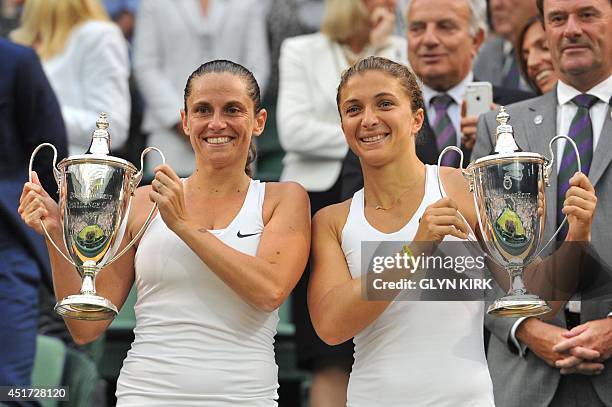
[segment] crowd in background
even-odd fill
[[[488,154],[490,140],[483,141],[484,128],[494,138],[493,124],[467,114],[464,100],[469,82],[490,81],[494,104],[536,103],[533,107],[524,104],[510,115],[516,130],[531,135],[527,145],[533,149],[545,126],[552,124],[551,133],[571,134],[571,118],[584,107],[564,107],[574,97],[573,88],[595,95],[586,111],[593,121],[587,164],[596,175],[595,190],[605,196],[611,179],[602,149],[611,146],[610,115],[612,41],[609,28],[598,27],[598,35],[580,26],[597,18],[602,7],[609,27],[612,23],[609,0],[576,0],[587,7],[579,12],[573,33],[559,34],[559,44],[548,43],[544,25],[554,27],[563,14],[544,20],[534,0],[383,0],[0,0],[0,89],[23,85],[19,100],[8,102],[12,90],[0,95],[0,108],[21,115],[10,128],[0,124],[2,194],[0,237],[0,306],[3,324],[12,313],[14,335],[0,327],[0,349],[15,349],[0,352],[0,385],[29,383],[35,349],[33,336],[38,332],[60,336],[68,345],[72,342],[60,319],[52,314],[53,289],[43,243],[18,226],[10,191],[19,189],[27,177],[27,160],[37,143],[51,142],[58,147],[60,158],[86,152],[98,113],[108,112],[114,153],[138,165],[140,152],[148,144],[160,148],[179,177],[192,173],[195,164],[191,146],[181,124],[185,80],[202,62],[225,58],[248,67],[258,81],[268,117],[266,128],[258,139],[254,178],[264,181],[296,181],[308,191],[312,213],[323,207],[349,198],[364,185],[359,160],[347,147],[336,105],[336,92],[342,72],[364,57],[376,55],[410,66],[420,80],[425,103],[425,122],[417,144],[417,154],[424,163],[436,164],[441,150],[450,145],[460,147],[468,161]],[[566,400],[573,385],[594,405],[612,405],[610,365],[597,369],[575,363],[570,375],[563,374],[542,342],[559,343],[561,326],[581,313],[571,308],[556,325],[486,317],[485,325],[492,333],[488,350],[496,401],[499,406],[583,405]],[[306,305],[309,264],[294,292],[291,311],[296,333],[298,367],[311,371],[310,402],[313,407],[344,406],[353,353],[351,342],[331,347],[319,340],[311,324]],[[570,66],[563,72],[563,56],[569,44],[588,45],[604,56],[597,64],[601,80],[583,89],[566,79],[575,75]],[[532,391],[513,375],[522,370],[525,380],[541,381],[543,387]],[[590,316],[581,322],[604,320],[612,310],[602,307]],[[550,102],[553,107],[530,115],[524,112]],[[460,161],[451,154],[443,164],[457,167]],[[605,242],[612,228],[593,233]],[[573,89],[556,90],[559,77]],[[45,179],[46,191],[55,191],[53,179]],[[559,179],[559,187],[569,188],[568,180]],[[147,163],[147,176],[152,177],[153,163]],[[598,211],[605,216],[611,207],[605,205]],[[567,155],[562,144],[558,149],[559,157]],[[547,221],[559,224],[556,212]],[[0,112],[2,121],[15,120]],[[101,393],[94,384],[87,392]],[[74,358],[86,357],[77,348]],[[39,174],[49,173],[41,163]],[[18,290],[19,300],[8,298]],[[513,394],[525,390],[525,399]]]

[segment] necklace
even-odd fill
[[[381,210],[386,211],[394,208],[400,201],[403,196],[408,192],[412,190],[412,188],[408,188],[410,189],[407,189],[396,198],[394,199],[392,204],[387,207],[382,206],[384,205],[376,204],[375,206],[375,210]]]

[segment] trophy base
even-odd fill
[[[506,296],[496,300],[494,303],[489,306],[487,313],[492,315],[504,317],[528,317],[542,315],[551,311],[551,307],[544,301],[534,295],[516,295],[512,296]]]
[[[113,319],[118,313],[116,306],[106,298],[94,295],[86,295],[80,294],[78,295],[72,295],[65,298],[55,306],[55,311],[60,315],[64,317],[81,320],[106,320]]]

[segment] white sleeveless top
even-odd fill
[[[203,261],[176,235],[167,227],[159,214],[154,219],[142,238],[135,257],[135,280],[138,296],[135,307],[136,323],[134,331],[135,339],[122,367],[117,386],[118,406],[203,406],[218,407],[233,406],[268,407],[277,405],[278,374],[273,345],[279,319],[277,310],[269,313],[258,310],[247,303],[215,275]],[[263,228],[262,210],[265,194],[265,184],[252,179],[242,208],[226,229],[210,231],[224,243],[246,254],[255,255]]]
[[[443,407],[494,406],[492,385],[485,357],[483,338],[484,303],[480,301],[395,301],[369,326],[354,337],[355,359],[348,387],[348,407],[397,406],[428,406]],[[407,224],[396,233],[382,233],[369,224],[364,215],[364,198],[363,189],[354,194],[347,220],[342,233],[342,247],[352,278],[361,277],[361,241],[412,241],[416,233],[419,220],[427,206],[442,198],[437,183],[436,167],[427,165],[426,170],[425,194],[420,206]],[[458,239],[446,236],[445,240]]]

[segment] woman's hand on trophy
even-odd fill
[[[187,222],[183,189],[183,183],[171,167],[166,164],[158,165],[154,170],[155,177],[151,184],[150,200],[158,205],[159,212],[167,226],[172,230],[176,232],[176,228]]]
[[[446,197],[439,200],[426,208],[419,222],[419,226],[414,241],[426,241],[441,242],[446,235],[451,235],[461,239],[468,239],[468,229],[466,223],[459,213],[457,205],[452,199]]]
[[[596,207],[597,199],[594,188],[585,174],[578,171],[569,181],[570,188],[567,192],[562,211],[568,218],[569,227],[566,241],[591,241],[591,230],[592,222]]]
[[[43,230],[39,220],[43,220],[48,231],[52,236],[56,233],[61,233],[60,212],[58,204],[52,199],[42,186],[36,172],[32,170],[32,182],[25,182],[19,202],[18,212],[26,224],[40,234],[43,235]]]

